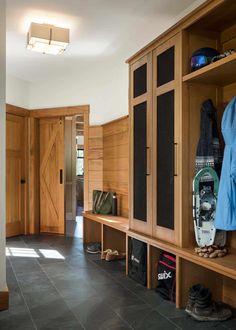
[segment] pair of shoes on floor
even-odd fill
[[[124,259],[126,255],[125,253],[119,253],[118,250],[106,249],[108,250],[103,251],[101,255],[101,259],[104,260],[108,261]]]
[[[91,242],[93,243],[89,243],[86,247],[86,252],[90,253],[91,254],[96,254],[101,253],[101,243],[99,242]]]
[[[205,288],[202,284],[198,284],[192,286],[189,290],[189,296],[187,305],[185,311],[195,319],[199,321],[223,321],[228,319],[232,316],[232,312],[226,304],[214,302],[212,299],[212,294],[209,288]]]

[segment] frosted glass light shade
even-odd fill
[[[43,24],[31,23],[30,29],[28,33],[27,49],[37,52],[54,55],[59,55],[65,51],[69,43],[69,29],[59,28],[51,25]]]

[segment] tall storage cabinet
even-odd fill
[[[131,147],[130,164],[130,229],[127,235],[147,243],[147,287],[154,288],[158,283],[156,262],[162,250],[172,253],[176,256],[176,307],[186,307],[189,288],[196,283],[201,283],[212,290],[214,300],[230,304],[236,308],[236,231],[227,232],[227,243],[230,253],[222,258],[201,258],[194,250],[197,244],[195,239],[192,212],[192,184],[196,169],[195,168],[196,151],[200,135],[201,104],[210,98],[217,109],[219,127],[225,107],[236,94],[236,52],[230,55],[191,72],[190,59],[193,53],[200,48],[211,47],[222,53],[232,48],[236,50],[236,1],[228,0],[209,0],[175,26],[142,49],[128,60],[130,67],[130,143]]]
[[[151,202],[152,194],[151,157],[152,127],[152,57],[150,52],[130,67],[130,128],[131,126],[130,143],[131,148],[130,157],[130,173],[131,183],[130,196],[131,200],[130,207],[130,228],[136,231],[146,234],[151,234],[152,212],[152,206]]]
[[[179,189],[179,173],[180,169],[178,165],[179,136],[180,112],[180,95],[179,91],[181,75],[180,44],[180,36],[178,34],[153,50],[153,106],[152,110],[153,114],[153,212],[152,233],[154,237],[162,239],[175,244],[179,243],[178,227],[179,219],[179,198],[180,194]]]
[[[179,211],[176,199],[179,194],[179,168],[178,164],[180,99],[179,88],[181,80],[180,43],[180,36],[178,34],[141,58],[130,67],[130,96],[131,152],[130,163],[131,189],[130,229],[176,244],[179,242],[178,229],[178,223]]]

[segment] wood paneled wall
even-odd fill
[[[118,215],[128,217],[129,206],[128,203],[128,186],[129,164],[129,125],[128,116],[127,116],[100,126],[90,126],[89,131],[89,146],[88,161],[89,175],[88,173],[89,181],[89,210],[92,210],[92,191],[95,189],[107,191],[113,191],[117,193],[118,201]]]
[[[128,217],[129,206],[128,201],[128,191],[129,159],[129,126],[128,115],[112,122],[103,125],[103,190],[108,191],[113,191],[117,193],[118,201],[118,215]]]
[[[89,194],[88,209],[91,210],[92,208],[92,194],[93,190],[103,190],[103,127],[101,126],[89,126],[88,157],[88,188]]]

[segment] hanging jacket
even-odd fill
[[[234,97],[227,106],[224,112],[222,120],[221,128],[225,143],[224,157],[219,188],[217,208],[216,211],[215,228],[220,229],[228,231],[232,230],[236,230],[236,97]]]
[[[200,137],[197,148],[196,157],[196,174],[200,170],[206,167],[210,167],[214,168],[219,176],[220,176],[222,161],[222,155],[220,147],[219,138],[219,134],[217,126],[216,115],[216,110],[213,104],[211,98],[202,103],[201,112],[200,133]]]

